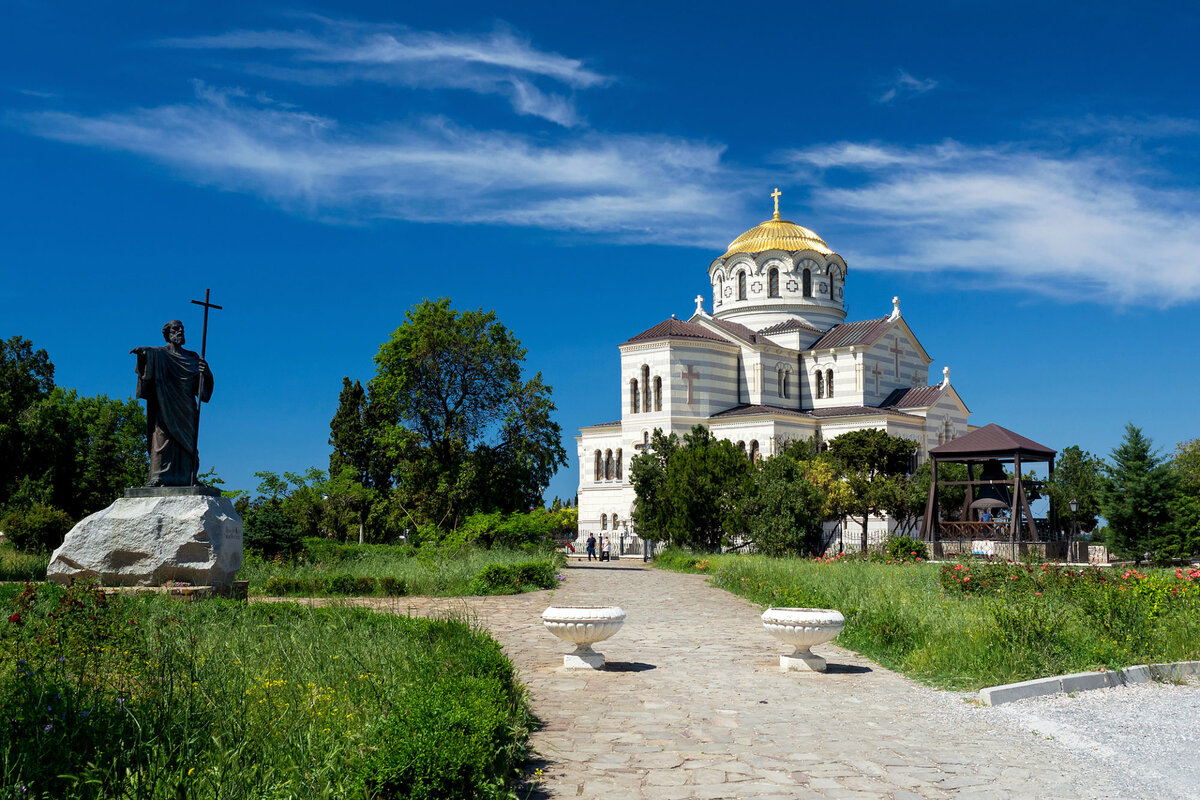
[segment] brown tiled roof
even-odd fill
[[[890,317],[835,325],[808,348],[812,350],[874,343],[888,327]]]
[[[727,341],[700,325],[672,318],[660,323],[628,339],[624,344],[671,338],[687,338],[723,342]]]
[[[823,334],[822,330],[816,327],[795,319],[791,319],[763,329],[757,332],[761,335],[769,336],[773,334],[784,333],[799,330],[819,334]]]
[[[797,416],[820,419],[843,416],[857,416],[886,414],[920,419],[920,417],[889,408],[882,408],[866,406],[844,406],[807,410],[800,410],[766,405],[756,404],[754,405],[742,405],[714,414],[712,418],[725,418],[770,413],[779,413]]]
[[[932,405],[942,393],[942,386],[940,385],[895,389],[880,403],[880,407],[915,408],[922,408]]]
[[[759,343],[758,334],[746,326],[733,322],[714,318],[710,318],[713,323],[734,335],[747,341],[753,344]]]
[[[1018,452],[1025,456],[1044,458],[1054,457],[1056,451],[998,425],[991,423],[951,441],[931,449],[930,454],[936,456],[1010,456]]]

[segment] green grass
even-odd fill
[[[86,587],[0,587],[0,776],[0,797],[43,798],[450,798],[513,798],[512,781],[523,760],[531,716],[513,667],[495,641],[461,621],[416,619],[342,607],[315,609],[289,604],[246,604],[215,600],[191,604],[155,596],[104,597]]]
[[[249,591],[256,595],[396,595],[451,596],[486,594],[502,594],[550,588],[556,584],[555,576],[561,567],[563,556],[558,552],[539,554],[522,550],[465,548],[450,554],[439,554],[436,550],[379,545],[326,545],[308,539],[305,554],[295,561],[269,560],[247,557],[236,579],[249,581]]]
[[[44,580],[49,560],[49,554],[29,554],[20,552],[9,545],[0,545],[0,582],[11,581]]]
[[[662,568],[709,573],[713,584],[765,606],[838,608],[848,623],[836,642],[913,678],[944,688],[965,690],[1052,675],[1103,668],[1115,669],[1141,663],[1200,659],[1200,580],[1175,577],[1174,570],[1127,577],[1121,572],[1076,569],[1069,573],[1025,565],[966,565],[977,571],[974,583],[962,582],[954,568],[927,564],[888,564],[846,559],[835,562],[739,555],[699,556],[671,548],[655,562]]]

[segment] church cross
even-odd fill
[[[190,302],[204,307],[201,350],[199,359],[204,360],[206,356],[206,346],[209,308],[222,309],[222,306],[210,303],[210,289],[206,288],[204,301],[192,300]],[[201,407],[201,402],[198,395],[195,404],[195,427],[193,443],[193,452],[194,456],[192,473],[190,479],[191,485],[198,485],[198,468],[199,464],[198,443],[198,436]],[[203,391],[203,387],[198,384],[198,394]]]
[[[895,370],[894,374],[898,381],[899,380],[900,374],[900,359],[904,352],[903,348],[898,347],[898,340],[895,340],[891,348],[889,348],[889,352],[893,353],[895,358]]]
[[[875,393],[879,395],[879,378],[882,373],[878,363],[875,363],[873,366],[872,373],[875,379]]]
[[[781,193],[777,187],[776,187],[771,195],[774,200],[774,219],[780,219],[779,200]]]
[[[685,370],[681,372],[681,378],[686,381],[688,385],[687,398],[686,402],[690,406],[693,402],[694,380],[700,377],[699,373],[694,370],[693,366],[689,364]]]
[[[644,433],[642,442],[638,444],[634,445],[634,449],[644,453],[649,450],[649,433]]]

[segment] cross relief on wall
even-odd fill
[[[687,384],[686,404],[692,405],[694,400],[694,381],[701,376],[690,363],[681,373],[681,377]]]
[[[796,292],[799,288],[799,283],[795,280],[788,280],[786,283],[786,287],[789,292]]]

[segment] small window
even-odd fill
[[[613,458],[611,450],[607,450],[605,454],[605,459],[604,474],[606,480],[611,480],[613,477]]]
[[[812,297],[812,277],[810,269],[805,268],[802,275],[803,293],[804,297]]]
[[[832,369],[828,369],[826,372],[826,396],[830,398],[834,397],[834,378]]]
[[[772,268],[769,272],[769,297],[779,297],[779,273],[778,269]]]
[[[643,400],[643,411],[649,412],[651,407],[651,401],[649,389],[650,387],[650,370],[649,366],[644,364],[642,367],[642,385],[645,389]]]
[[[662,377],[656,376],[654,380],[654,407],[655,411],[662,411]]]
[[[638,413],[639,410],[640,400],[639,386],[638,379],[635,378],[630,381],[630,407],[631,413]]]
[[[612,530],[617,531],[619,528],[618,514],[613,513],[611,519]]]
[[[594,480],[598,482],[602,479],[602,456],[601,451],[597,449],[594,455],[595,459],[594,464]]]
[[[752,463],[757,464],[760,459],[760,452],[758,440],[752,440],[750,444],[750,452],[749,456]]]
[[[618,448],[615,455],[615,476],[618,481],[622,480],[622,449]]]
[[[738,300],[747,300],[746,277],[745,272],[743,271],[738,273]]]
[[[784,371],[781,369],[777,371],[777,395],[782,399],[785,395],[785,386]]]
[[[747,451],[745,441],[738,441],[737,446],[746,457]]]
[[[818,370],[816,373],[816,395],[817,399],[822,399],[824,396],[824,376],[822,372]]]
[[[601,519],[601,530],[607,530],[608,524],[608,518],[607,514],[602,514]]]

